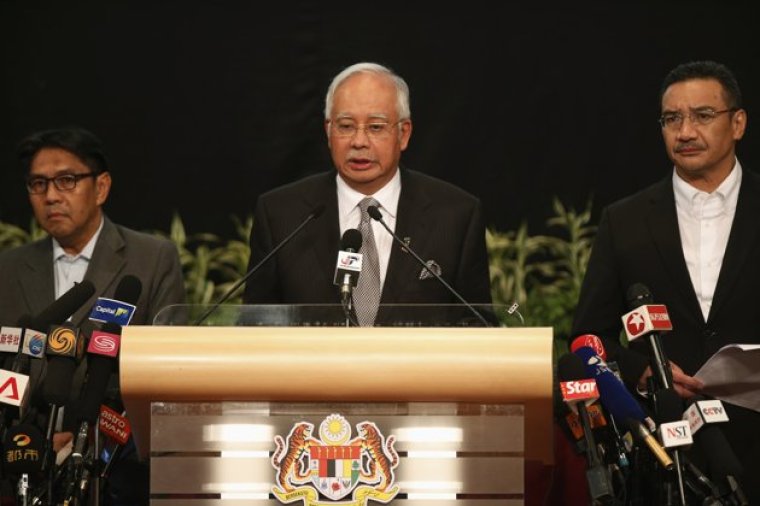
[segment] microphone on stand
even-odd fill
[[[294,230],[278,244],[260,261],[252,268],[239,280],[213,305],[198,318],[192,325],[199,325],[203,322],[228,299],[254,274],[265,264],[283,247],[305,227],[311,221],[321,216],[325,208],[325,204],[318,204]]]
[[[559,358],[557,365],[557,369],[563,401],[571,407],[578,415],[582,429],[585,442],[586,457],[587,463],[586,477],[590,495],[593,502],[603,504],[613,504],[615,495],[609,472],[601,458],[592,429],[592,424],[587,407],[599,398],[595,380],[589,378],[582,361],[576,354],[568,353]]]
[[[429,273],[434,277],[452,294],[475,315],[480,322],[486,327],[493,327],[493,324],[489,323],[481,313],[479,312],[468,302],[435,271],[407,244],[395,234],[385,222],[377,206],[369,206],[367,209],[369,216],[380,223],[391,235],[394,241],[411,254],[416,261]]]
[[[359,325],[352,316],[351,311],[353,306],[352,299],[353,288],[357,285],[359,275],[361,274],[363,256],[359,251],[362,244],[362,236],[360,231],[356,229],[349,229],[344,232],[341,240],[334,277],[334,284],[340,287],[340,294],[341,302],[346,318],[346,327],[353,323],[357,326]]]

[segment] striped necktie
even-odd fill
[[[359,228],[362,235],[362,245],[359,252],[363,254],[362,269],[353,293],[355,309],[360,326],[373,326],[378,309],[381,293],[379,261],[370,217],[367,211],[369,206],[379,206],[378,202],[371,198],[364,198],[358,205],[361,211],[361,220]]]

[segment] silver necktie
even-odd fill
[[[364,198],[358,205],[361,211],[361,220],[359,228],[362,235],[362,245],[359,252],[363,254],[361,271],[354,292],[354,304],[357,317],[361,326],[372,326],[378,310],[381,294],[379,261],[370,217],[367,211],[369,206],[379,206],[378,202],[371,198]]]

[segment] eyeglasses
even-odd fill
[[[95,178],[99,175],[93,172],[80,174],[65,174],[52,177],[45,177],[37,176],[29,178],[25,184],[29,193],[35,195],[47,192],[49,182],[52,181],[56,189],[60,191],[70,191],[76,188],[77,182],[84,178],[91,177]]]
[[[350,138],[354,136],[361,130],[369,137],[375,139],[385,139],[389,137],[393,128],[403,122],[403,120],[394,123],[379,121],[375,121],[365,124],[359,124],[353,121],[341,119],[336,121],[330,121],[332,130],[337,137],[344,138]]]
[[[719,114],[728,113],[732,113],[738,110],[737,108],[731,108],[717,111],[710,108],[701,108],[694,110],[690,110],[687,116],[693,125],[709,125]],[[671,130],[680,130],[683,124],[685,117],[681,112],[669,112],[662,115],[658,120],[662,127]]]

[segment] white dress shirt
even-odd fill
[[[674,170],[673,181],[675,198],[682,248],[693,286],[697,295],[705,321],[708,317],[735,213],[742,176],[742,169],[738,159],[728,177],[711,193],[698,190],[679,177]]]
[[[373,197],[380,205],[379,209],[383,215],[383,219],[390,229],[395,231],[397,211],[401,188],[400,172],[397,170],[394,176],[386,185],[373,195],[365,195],[349,187],[340,176],[336,174],[339,219],[339,223],[341,235],[350,228],[358,229],[361,219],[361,212],[358,206],[359,202],[366,197]],[[372,227],[378,254],[381,288],[384,284],[394,237],[378,222],[372,219]]]
[[[102,218],[101,223],[93,236],[79,253],[74,255],[68,254],[59,243],[56,239],[52,238],[53,244],[54,278],[55,290],[55,298],[57,299],[73,287],[75,283],[80,283],[83,279],[87,269],[95,247],[96,242],[103,227],[104,221]]]

